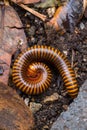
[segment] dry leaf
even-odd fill
[[[0,48],[1,48],[7,52],[11,54],[13,54],[20,46],[20,49],[24,50],[27,46],[27,44],[25,43],[27,43],[25,34],[23,28],[23,26],[19,17],[14,9],[10,6],[4,6],[4,7],[3,9],[1,5],[0,7],[0,20],[1,18],[0,25],[1,25],[0,30]]]
[[[19,47],[21,50],[21,51],[27,48],[27,44],[25,43],[27,43],[25,34],[23,28],[22,28],[23,26],[20,19],[14,9],[10,6],[0,6],[0,82],[2,82],[6,84],[6,85],[8,84],[9,72],[10,67],[11,59],[12,54],[14,54],[15,50],[16,52]]]
[[[19,97],[15,91],[8,86],[7,86],[4,84],[0,82],[0,130],[32,130],[33,126],[34,126],[34,122],[32,114],[30,110],[24,103],[20,97]]]

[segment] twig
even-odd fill
[[[71,62],[71,66],[73,69],[74,65],[74,60],[75,54],[73,49],[72,48],[72,53]]]
[[[28,11],[39,18],[43,21],[45,21],[47,17],[45,16],[47,15],[44,15],[30,8],[23,4],[18,4],[19,6]],[[16,5],[17,3],[13,1]]]

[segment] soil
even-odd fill
[[[39,19],[28,12],[27,12],[18,6],[14,5],[12,5],[13,7],[17,12],[23,24],[25,33],[27,38],[28,44],[28,46],[32,46],[36,44],[43,45],[49,45],[55,48],[57,48],[62,52],[63,52],[67,53],[67,57],[71,63],[75,71],[79,86],[79,88],[82,84],[87,78],[87,20],[83,15],[83,17],[80,22],[76,27],[75,31],[72,34],[68,32],[62,35],[60,35],[55,31],[51,28],[50,29],[45,27],[45,23]],[[25,93],[20,92],[20,97],[21,95],[24,99],[29,96],[29,100],[32,101],[39,103],[43,104],[42,105],[41,109],[34,114],[35,120],[35,130],[49,130],[51,127],[54,121],[56,121],[56,120],[61,113],[62,112],[66,110],[66,106],[70,106],[68,105],[73,101],[68,95],[64,87],[63,81],[62,80],[59,74],[56,74],[55,68],[52,69],[53,75],[52,82],[49,89],[45,92],[44,93],[37,96],[30,96],[23,94]],[[51,95],[56,92],[62,97],[56,101],[44,103],[43,101],[46,97],[47,96]],[[46,10],[43,10],[45,9],[37,11],[45,14],[46,14]],[[82,23],[84,24],[84,28],[82,30],[81,26],[81,22]]]

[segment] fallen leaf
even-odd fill
[[[17,94],[13,89],[1,82],[0,83],[0,130],[32,130],[33,126],[34,128],[34,123],[33,116],[29,108],[29,107],[26,106],[23,101]]]
[[[26,44],[27,42],[26,37],[24,32],[22,23],[18,15],[14,9],[10,6],[4,6],[3,10],[1,5],[0,7],[0,20],[1,18],[0,25],[1,25],[0,30],[0,48],[1,48],[7,52],[11,54],[15,54],[14,53],[19,47],[22,51],[23,50],[26,48],[27,48],[27,44]],[[4,9],[4,14],[3,12]]]
[[[16,12],[11,6],[0,6],[0,73],[1,71],[0,78],[0,82],[2,82],[6,84],[6,85],[8,84],[9,72],[11,61],[11,57],[14,53],[15,52],[19,49],[22,51],[27,48],[27,43],[26,45],[27,41],[26,38],[21,21]]]

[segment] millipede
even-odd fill
[[[79,90],[77,81],[75,75],[74,71],[71,67],[71,65],[70,63],[64,54],[57,49],[54,48],[50,46],[40,45],[34,45],[26,50],[20,54],[14,62],[14,64],[12,70],[12,75],[13,81],[17,88],[19,88],[19,89],[27,94],[31,94],[33,95],[41,93],[47,89],[50,85],[52,77],[52,74],[49,65],[53,65],[59,73],[61,76],[67,91],[69,95],[73,98],[75,98],[77,95]]]

